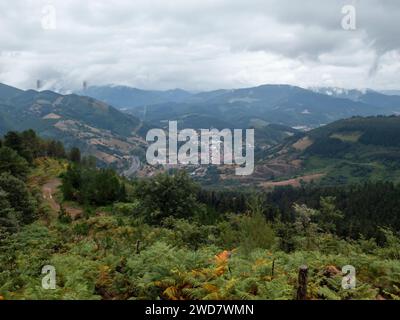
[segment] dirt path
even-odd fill
[[[45,183],[42,187],[42,191],[43,197],[49,204],[52,209],[57,212],[60,210],[60,206],[56,201],[54,197],[58,187],[61,185],[61,181],[58,179],[53,179]]]
[[[42,191],[43,197],[57,215],[60,210],[60,206],[58,202],[56,201],[55,196],[56,193],[58,188],[61,184],[61,180],[57,178],[53,178],[55,179],[50,180],[42,186]],[[83,210],[79,208],[75,208],[68,206],[64,206],[64,208],[67,214],[73,218],[74,218],[82,214]]]

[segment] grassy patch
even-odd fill
[[[330,138],[335,138],[340,140],[344,142],[351,142],[355,143],[358,142],[358,141],[362,135],[362,132],[357,132],[357,131],[355,132],[351,132],[335,133],[330,136]]]

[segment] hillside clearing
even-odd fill
[[[269,181],[267,182],[262,182],[261,181],[260,186],[266,188],[271,188],[281,186],[290,186],[297,187],[301,186],[301,182],[308,183],[313,181],[320,180],[324,175],[325,177],[325,173],[317,173],[319,174],[314,174],[302,176],[297,178],[290,179],[282,181],[274,182]]]

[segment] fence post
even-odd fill
[[[136,254],[139,254],[140,252],[140,240],[137,240],[136,243]]]
[[[275,258],[274,257],[272,264],[271,275],[271,279],[273,279],[274,275],[275,262]]]
[[[304,265],[299,268],[298,281],[297,296],[297,300],[306,300],[307,298],[307,291],[308,271],[308,267],[305,265]]]

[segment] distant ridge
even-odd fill
[[[400,96],[388,96],[372,90],[348,90],[337,88],[317,88],[309,89],[288,85],[271,85],[267,84],[255,87],[225,90],[225,89],[196,93],[190,93],[179,89],[167,91],[149,91],[121,86],[90,87],[83,93],[108,103],[143,119],[146,114],[146,120],[156,124],[166,120],[177,120],[197,116],[209,120],[213,118],[209,125],[218,125],[222,120],[236,127],[249,127],[254,121],[259,122],[279,124],[294,127],[312,128],[338,120],[354,116],[388,115],[400,113]]]
[[[188,98],[193,94],[181,89],[174,89],[165,91],[145,90],[117,85],[109,85],[107,86],[91,86],[84,90],[77,91],[76,93],[81,95],[88,96],[101,100],[114,106],[120,108],[130,108],[139,106],[170,102],[179,102]]]
[[[0,83],[0,98],[4,100],[12,98],[24,92],[22,91],[24,90],[17,89],[17,88]]]

